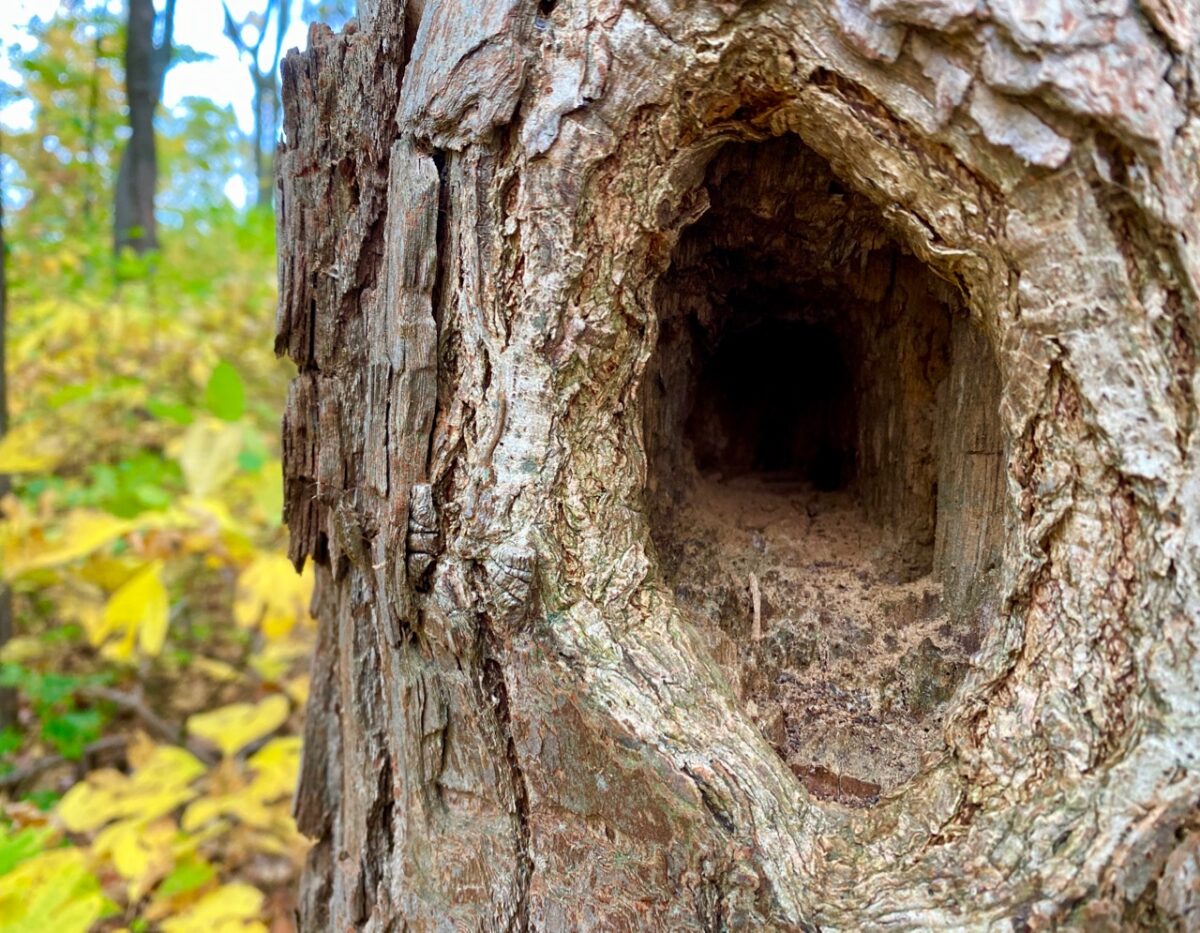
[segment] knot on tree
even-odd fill
[[[485,606],[498,633],[505,635],[515,635],[526,620],[528,611],[534,601],[538,554],[527,532],[522,532],[493,549],[480,565],[485,583],[482,595]]]
[[[427,585],[429,573],[441,549],[441,539],[438,526],[438,516],[431,485],[427,483],[414,484],[411,490],[406,544],[408,576],[414,589],[424,590]]]

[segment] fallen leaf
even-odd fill
[[[21,864],[0,879],[0,929],[8,933],[85,933],[104,913],[109,903],[102,893],[98,881],[88,869],[84,853],[77,848],[64,848],[45,852]]]
[[[257,919],[261,912],[265,899],[263,893],[251,886],[238,883],[230,883],[222,886],[202,898],[187,910],[162,922],[163,933],[266,933],[267,927]]]
[[[55,810],[57,818],[72,833],[92,832],[112,821],[129,818],[138,818],[146,822],[165,815],[198,796],[190,783],[205,772],[204,765],[185,750],[170,746],[158,746],[143,766],[130,777],[111,769],[101,769],[93,772],[66,793]]]
[[[105,608],[101,627],[94,635],[100,639],[93,644],[101,643],[115,632],[122,632],[131,652],[134,638],[141,653],[148,656],[155,656],[161,651],[168,627],[169,609],[169,597],[161,576],[162,561],[152,561],[136,573],[111,596]]]
[[[260,555],[239,576],[234,607],[235,618],[242,627],[251,628],[259,625],[267,639],[277,639],[290,632],[299,620],[307,617],[312,594],[313,578],[310,563],[303,574],[298,574],[288,556],[280,554]]]
[[[237,459],[243,443],[243,433],[240,427],[212,419],[196,420],[190,427],[180,442],[171,448],[172,453],[180,463],[188,489],[194,497],[204,498],[224,484],[238,469]]]
[[[202,738],[214,744],[225,756],[230,757],[247,745],[271,733],[285,722],[290,712],[290,705],[286,697],[277,694],[268,697],[258,704],[238,703],[189,717],[187,725],[188,734]]]
[[[127,533],[134,526],[129,522],[105,513],[77,510],[68,514],[59,533],[49,540],[29,535],[18,546],[16,553],[6,554],[5,574],[10,580],[34,570],[49,568],[72,562],[90,554]]]

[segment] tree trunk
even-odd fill
[[[256,190],[255,195],[255,205],[270,208],[274,200],[274,151],[277,145],[279,128],[279,105],[278,70],[275,66],[268,72],[259,72],[255,64],[251,69],[251,77],[254,84],[254,116],[253,139]]]
[[[700,2],[373,0],[342,36],[314,27],[308,51],[285,59],[278,348],[298,364],[284,421],[286,498],[294,561],[317,563],[319,630],[296,814],[314,841],[301,898],[305,929],[591,929],[1195,927],[1200,921],[1200,436],[1197,432],[1200,114],[1194,94],[1200,13],[1187,3],[1029,5],[931,0]]]
[[[156,18],[153,0],[129,0],[125,60],[125,79],[130,131],[130,136],[121,155],[114,198],[114,244],[116,252],[128,246],[140,254],[158,248],[155,206],[158,172],[154,118],[162,93],[163,82],[172,52],[172,37],[175,0],[167,0],[163,39],[156,45],[154,37]]]

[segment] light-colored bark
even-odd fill
[[[1024,4],[998,0],[762,0],[758,2],[361,0],[360,22],[340,37],[318,28],[284,66],[285,142],[281,151],[279,348],[299,365],[285,420],[285,474],[294,559],[317,562],[320,627],[298,804],[300,827],[315,839],[302,897],[307,929],[1117,928],[1200,924],[1200,662],[1200,434],[1196,433],[1200,195],[1199,10],[1193,1]],[[877,240],[922,264],[957,323],[950,347],[982,345],[994,359],[996,379],[951,371],[931,434],[950,438],[942,458],[935,568],[961,610],[974,581],[955,578],[947,554],[977,565],[993,539],[1001,555],[981,598],[989,625],[947,712],[942,749],[920,774],[863,808],[811,794],[755,726],[705,632],[680,606],[652,547],[645,378],[667,310],[656,295],[680,238],[709,208],[706,173],[723,146],[794,134],[877,219]],[[987,438],[998,412],[1004,486],[969,459],[968,431]]]

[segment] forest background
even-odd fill
[[[342,25],[354,11],[348,0],[62,0],[6,0],[0,22],[0,169],[5,290],[0,295],[5,378],[0,390],[0,931],[280,931],[293,929],[294,885],[307,848],[290,817],[313,627],[307,610],[312,581],[296,574],[284,554],[286,529],[281,526],[279,423],[290,368],[272,353],[276,278],[271,157],[279,131],[279,59],[313,21]]]

